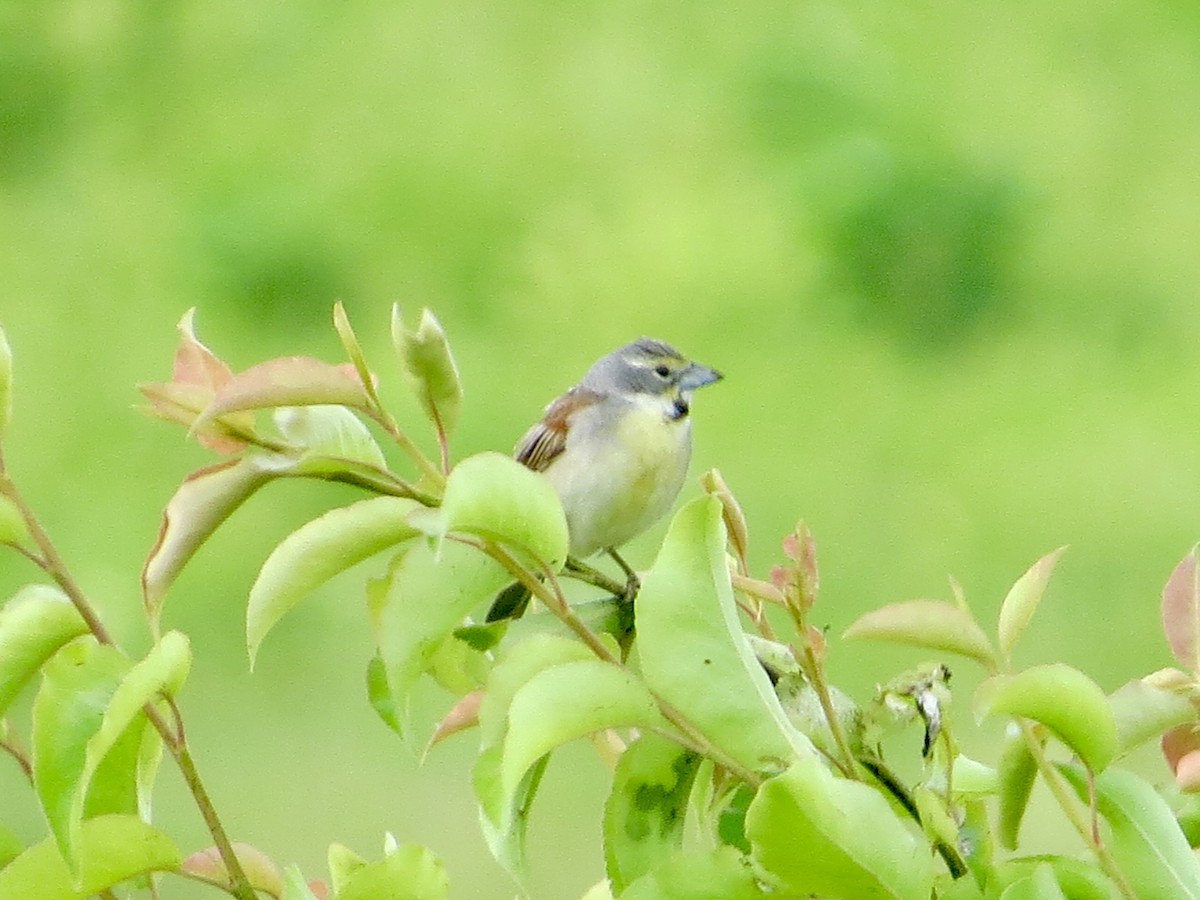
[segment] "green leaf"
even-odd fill
[[[1196,715],[1191,704],[1184,696],[1152,685],[1140,679],[1131,681],[1117,689],[1109,698],[1118,734],[1119,753],[1123,754],[1150,740],[1157,740],[1165,733],[1178,726],[1192,721]]]
[[[0,326],[0,439],[2,439],[11,420],[12,410],[12,392],[13,370],[11,349],[4,329]]]
[[[2,869],[23,852],[24,844],[17,834],[4,825],[0,823],[0,869]]]
[[[367,861],[353,850],[339,843],[334,842],[329,846],[327,856],[330,875],[330,884],[335,895],[339,894],[346,883],[354,874],[367,865]]]
[[[144,659],[133,665],[120,680],[106,706],[98,729],[87,742],[84,765],[79,777],[79,788],[74,797],[72,821],[105,812],[136,812],[138,808],[143,733],[147,724],[142,708],[162,696],[174,696],[185,680],[191,663],[190,644],[181,632],[173,631],[163,636]],[[97,791],[106,791],[108,797],[97,797]]]
[[[1153,787],[1137,776],[1118,768],[1097,775],[1095,783],[1098,809],[1110,828],[1109,846],[1118,866],[1130,883],[1136,887],[1139,900],[1180,900],[1200,898],[1200,862],[1184,837],[1168,805]],[[1086,777],[1076,765],[1060,765],[1059,769],[1086,803],[1088,793]]]
[[[129,671],[129,661],[112,647],[89,640],[78,640],[60,650],[44,667],[42,685],[33,703],[32,744],[34,786],[52,832],[71,871],[79,873],[81,858],[76,849],[87,788],[88,746],[101,728],[105,710],[122,677]]]
[[[263,565],[251,589],[246,614],[247,645],[252,666],[261,643],[273,626],[303,598],[337,574],[367,558],[407,540],[418,533],[408,522],[408,516],[420,506],[412,500],[381,495],[330,511],[307,523],[284,539],[274,550]]]
[[[614,773],[612,789],[604,808],[604,843],[607,874],[615,890],[620,893],[632,882],[681,851],[688,802],[701,757],[653,733],[644,733],[621,754]]]
[[[559,497],[547,479],[500,453],[486,452],[462,460],[452,471],[448,479],[441,509],[428,511],[412,521],[438,540],[448,532],[460,532],[489,538],[531,555],[530,566],[540,562],[558,570],[565,560],[568,546],[567,525]]]
[[[297,866],[289,865],[283,871],[283,887],[282,900],[319,900],[310,887],[304,876]]]
[[[1006,660],[1010,659],[1016,642],[1031,620],[1039,604],[1047,584],[1060,558],[1067,548],[1064,546],[1041,558],[1013,585],[1002,604],[998,620],[998,634],[1000,650]]]
[[[720,500],[706,496],[685,505],[674,518],[656,562],[642,580],[635,611],[640,660],[645,681],[656,694],[686,716],[717,747],[751,770],[781,769],[795,759],[815,752],[811,744],[789,721],[764,670],[755,657],[742,630],[726,564],[725,535]]]
[[[1042,863],[1037,866],[1029,876],[1012,883],[1000,894],[1000,900],[1066,900],[1052,869],[1048,864]]]
[[[1019,729],[1011,723],[1004,738],[997,769],[999,812],[997,827],[997,836],[1002,846],[1010,852],[1018,847],[1020,826],[1028,805],[1037,774],[1037,765]]]
[[[443,641],[448,638],[470,612],[491,599],[510,577],[498,564],[472,547],[448,540],[437,552],[425,542],[413,542],[393,560],[386,577],[371,588],[373,621],[380,654],[385,662],[390,689],[402,725],[406,725],[408,698],[414,684],[427,667]]]
[[[584,660],[555,666],[539,672],[517,691],[511,703],[500,771],[501,802],[508,809],[526,773],[536,761],[561,744],[610,727],[636,727],[661,730],[667,727],[649,690],[629,671],[616,665],[596,660]]]
[[[461,408],[462,389],[456,365],[445,334],[439,322],[429,309],[423,309],[420,322],[415,332],[406,328],[401,318],[398,305],[393,305],[391,326],[392,338],[406,378],[427,416],[441,434],[450,434],[457,422]]]
[[[517,691],[543,670],[570,662],[589,661],[595,658],[591,651],[577,639],[546,633],[533,635],[510,648],[493,669],[488,681],[486,693],[479,712],[482,748],[496,747],[502,743],[507,727],[508,712]]]
[[[373,405],[380,406],[379,400],[375,386],[375,380],[366,361],[361,345],[354,331],[341,301],[336,301],[333,310],[333,320],[335,328],[360,381],[364,386]]]
[[[771,896],[763,892],[748,861],[731,847],[723,846],[709,851],[682,853],[638,879],[619,895],[622,900],[749,900],[758,900]]]
[[[473,787],[480,806],[482,830],[490,851],[499,864],[521,884],[526,880],[525,840],[528,821],[534,799],[549,760],[549,755],[543,756],[529,769],[514,794],[506,800],[502,786],[501,770],[503,754],[500,745],[484,749],[478,757],[473,773]]]
[[[929,848],[897,819],[882,794],[861,783],[834,777],[816,757],[803,758],[788,771],[764,783],[749,810],[746,823],[754,858],[766,873],[794,894],[853,898],[860,900],[928,900],[933,885],[933,867]]]
[[[89,820],[81,826],[77,841],[78,877],[69,869],[53,839],[48,838],[25,851],[0,872],[0,897],[45,900],[82,900],[145,873],[171,870],[179,865],[181,855],[169,838],[134,816],[114,815]]]
[[[0,544],[9,544],[15,546],[22,546],[29,544],[30,536],[26,522],[18,507],[8,496],[0,495]]]
[[[1181,561],[1172,573],[1162,592],[1161,616],[1165,633],[1173,653],[1178,661],[1191,672],[1200,671],[1200,565],[1196,547]]]
[[[378,652],[368,663],[366,676],[368,699],[372,707],[384,723],[399,735],[403,736],[404,732],[400,709],[388,679],[386,663]]]
[[[167,592],[184,566],[209,536],[252,494],[279,474],[265,465],[262,455],[252,455],[236,461],[229,461],[195,471],[186,478],[169,502],[165,510],[159,536],[143,568],[142,583],[147,612],[155,629]]]
[[[337,900],[445,900],[449,891],[449,880],[442,862],[428,849],[414,845],[403,845],[388,855],[381,862],[365,864],[349,875],[337,893]]]
[[[968,610],[956,604],[933,600],[913,600],[888,605],[865,614],[856,620],[843,634],[844,639],[851,640],[864,639],[885,641],[962,655],[978,662],[990,671],[996,668],[995,653],[982,629]]]
[[[1058,887],[1068,900],[1111,900],[1116,894],[1115,888],[1110,879],[1101,872],[1095,864],[1081,859],[1056,855],[1037,855],[1010,859],[997,867],[989,884],[993,892],[1001,892],[1013,883],[1032,877],[1036,870],[1044,867],[1051,870]]]
[[[282,436],[292,445],[303,450],[306,456],[325,457],[356,462],[381,470],[386,470],[387,464],[380,448],[363,422],[344,406],[315,405],[299,407],[280,407],[275,414],[275,420]]]
[[[4,715],[12,701],[49,658],[69,641],[87,632],[87,625],[64,593],[58,588],[45,585],[29,585],[18,591],[0,610],[0,718]]]
[[[976,692],[975,703],[979,716],[999,712],[1031,719],[1043,723],[1094,771],[1101,771],[1112,761],[1118,750],[1118,733],[1112,710],[1104,693],[1092,680],[1075,668],[1059,663],[1031,667],[1014,675],[993,677],[982,683]]]

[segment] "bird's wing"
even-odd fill
[[[544,471],[557,456],[565,449],[571,420],[579,411],[600,401],[602,397],[599,393],[585,388],[575,387],[568,391],[548,406],[543,419],[528,430],[516,447],[515,459],[533,471]]]

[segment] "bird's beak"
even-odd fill
[[[686,391],[691,391],[721,380],[723,376],[720,372],[698,363],[690,362],[681,374],[678,383],[681,390]]]

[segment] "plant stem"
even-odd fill
[[[152,704],[146,704],[144,711],[151,724],[160,735],[184,777],[230,876],[230,893],[240,900],[256,900],[254,892],[201,780],[185,740],[181,720],[177,719],[178,728],[172,728]],[[15,505],[41,555],[40,560],[35,560],[66,594],[97,641],[115,648],[117,644],[80,587],[74,580],[49,536],[8,475],[0,453],[0,492]]]
[[[1105,845],[1094,832],[1091,822],[1081,812],[1073,791],[1046,756],[1043,742],[1035,735],[1033,727],[1027,719],[1016,718],[1027,748],[1033,758],[1044,781],[1072,826],[1095,855],[1102,869],[1114,883],[1125,900],[1137,900],[1137,896]]]
[[[555,590],[548,588],[546,583],[519,563],[506,549],[495,542],[486,539],[476,544],[531,591],[551,611],[579,637],[600,660],[622,668],[626,668],[595,632],[576,616],[561,592],[553,572],[546,566],[545,574]],[[664,718],[685,738],[691,749],[707,757],[755,789],[762,784],[763,778],[715,746],[685,715],[647,686]]]

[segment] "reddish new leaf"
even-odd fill
[[[1200,791],[1200,734],[1193,725],[1189,724],[1172,729],[1164,734],[1161,741],[1161,746],[1164,757],[1174,774],[1178,785],[1184,791],[1193,793]]]
[[[1192,671],[1200,671],[1200,660],[1197,655],[1200,650],[1200,567],[1197,560],[1197,551],[1194,547],[1172,573],[1162,592],[1162,620],[1165,633],[1173,653],[1179,662]]]
[[[252,367],[235,376],[219,390],[198,421],[196,427],[231,412],[284,406],[339,405],[368,410],[372,407],[367,392],[353,364],[332,365],[310,357],[295,356],[272,359]]]
[[[181,338],[175,355],[171,381],[167,383],[139,385],[139,389],[150,403],[150,413],[191,428],[202,445],[218,453],[233,454],[245,448],[246,443],[233,435],[218,422],[209,421],[205,427],[198,427],[196,421],[202,411],[211,403],[217,392],[230,382],[233,376],[229,367],[196,338],[193,325],[194,313],[194,308],[185,313],[178,326]],[[253,418],[244,414],[228,420],[239,431],[252,431]]]

